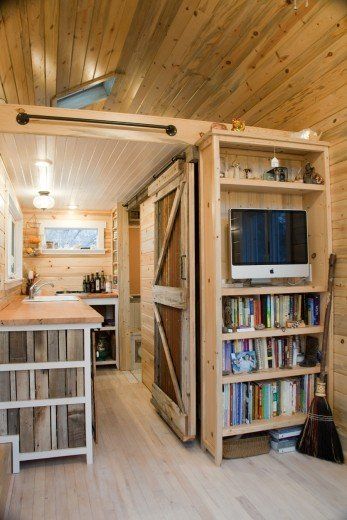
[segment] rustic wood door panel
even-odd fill
[[[152,392],[152,402],[160,414],[183,441],[192,440],[195,436],[196,427],[195,408],[195,329],[194,244],[194,166],[181,161],[166,172],[162,185],[157,179],[155,197],[155,255],[153,295],[155,324],[154,369],[154,382]]]

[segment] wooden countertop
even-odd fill
[[[82,299],[90,299],[109,298],[118,298],[118,292],[114,291],[111,293],[76,293],[76,296]]]
[[[80,300],[75,301],[43,302],[28,303],[23,301],[24,297],[21,296],[14,299],[4,308],[0,312],[0,326],[33,325],[56,324],[72,324],[79,323],[83,324],[94,323],[103,323],[104,317],[87,304]]]

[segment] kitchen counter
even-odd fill
[[[105,318],[91,307],[82,301],[38,302],[33,303],[24,301],[24,296],[12,300],[10,304],[0,311],[0,326],[46,325],[51,324],[79,324],[102,323]]]
[[[89,305],[82,299],[58,301],[29,302],[18,296],[0,311],[0,372],[2,376],[0,390],[0,430],[3,434],[17,436],[19,443],[19,451],[14,462],[18,468],[21,461],[78,455],[85,455],[88,464],[93,462],[91,371],[91,329],[100,327],[105,318]]]
[[[116,291],[114,291],[110,293],[76,293],[75,295],[82,299],[89,299],[108,298],[118,298],[118,292]]]

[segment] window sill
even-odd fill
[[[98,255],[105,254],[107,250],[103,249],[70,249],[72,250],[65,249],[67,250],[61,249],[42,249],[41,253],[44,255],[94,255]]]
[[[22,278],[18,278],[16,279],[11,279],[5,280],[4,285],[5,289],[8,289],[16,287],[21,285],[23,281],[23,279]]]

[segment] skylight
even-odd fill
[[[109,95],[115,82],[115,76],[109,76],[84,84],[77,88],[57,95],[53,100],[52,105],[60,108],[79,109],[106,99]]]

